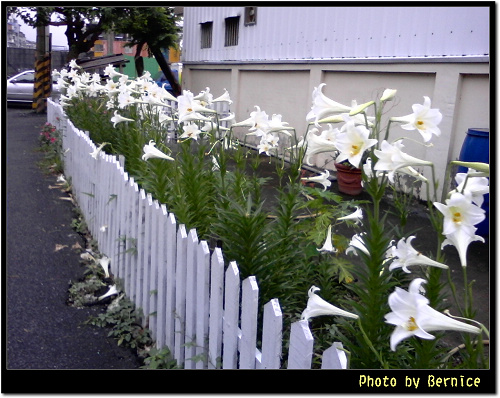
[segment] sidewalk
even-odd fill
[[[71,247],[77,243],[84,246],[83,239],[70,227],[73,215],[71,202],[59,199],[66,193],[48,187],[55,185],[57,176],[45,174],[36,164],[43,158],[43,153],[37,152],[39,128],[46,122],[46,114],[37,115],[28,108],[9,107],[6,114],[7,121],[6,142],[6,199],[5,203],[6,231],[6,293],[5,297],[6,335],[6,369],[136,369],[141,364],[132,350],[117,346],[116,340],[107,336],[108,330],[82,324],[89,316],[98,314],[102,309],[96,307],[79,309],[66,305],[67,291],[71,280],[76,280],[83,275],[84,268],[80,264],[79,253]],[[6,376],[2,388],[3,392],[23,392],[24,387],[32,391],[33,384],[26,379],[24,383],[13,385]],[[64,245],[63,249],[55,251],[57,245]]]

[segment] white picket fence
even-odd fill
[[[121,280],[126,294],[144,314],[143,324],[149,328],[158,348],[168,347],[179,365],[187,369],[279,369],[282,365],[282,315],[278,299],[273,299],[264,305],[261,346],[257,347],[259,287],[253,275],[241,281],[237,264],[232,262],[225,266],[222,250],[217,248],[211,252],[206,241],[199,240],[194,229],[188,231],[184,225],[178,225],[174,214],[143,190],[124,169],[118,158],[101,152],[95,160],[90,154],[97,148],[87,134],[79,130],[66,117],[60,105],[48,99],[48,121],[63,132],[63,143],[65,176],[71,179],[73,194],[84,216],[92,235],[99,245],[99,251],[111,259],[110,265],[112,274]],[[311,369],[314,340],[307,321],[296,321],[291,327],[287,365],[288,369]],[[322,368],[335,369],[346,368],[347,360],[341,344],[337,342],[323,353]]]

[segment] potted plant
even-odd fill
[[[355,196],[361,194],[363,189],[362,182],[362,169],[355,167],[347,161],[344,161],[339,163],[334,163],[335,167],[337,171],[337,178],[338,188],[340,192],[350,195]]]

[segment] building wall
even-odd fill
[[[244,25],[245,7],[184,7],[183,62],[242,60],[246,61],[271,60],[368,58],[414,57],[481,56],[489,54],[489,7],[419,7],[256,7],[256,24]],[[224,46],[225,18],[240,16],[238,46]],[[213,21],[212,47],[201,49],[201,23]]]

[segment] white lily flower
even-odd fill
[[[388,252],[388,258],[394,258],[394,260],[389,267],[391,271],[397,268],[402,268],[405,273],[410,273],[407,267],[414,265],[419,265],[432,266],[444,269],[448,269],[448,266],[433,260],[419,252],[412,247],[411,242],[416,236],[409,236],[406,240],[403,238],[398,241],[397,245],[390,248]]]
[[[225,89],[224,88],[224,93],[220,96],[212,100],[212,103],[219,102],[226,102],[230,104],[232,104],[233,101],[230,98],[230,96],[227,90]]]
[[[434,206],[444,215],[443,230],[443,234],[448,235],[453,233],[462,228],[472,227],[478,224],[485,219],[485,211],[472,203],[471,199],[467,197],[464,194],[457,192],[451,194],[450,198],[446,200],[446,205],[435,201]]]
[[[264,139],[260,141],[260,142],[257,146],[257,147],[259,150],[259,154],[264,153],[268,156],[270,156],[270,151],[276,148],[268,141]]]
[[[144,153],[142,157],[143,160],[147,160],[150,158],[160,158],[168,160],[174,160],[173,158],[165,154],[159,150],[155,147],[156,143],[152,140],[150,140],[149,144],[146,144],[143,148]]]
[[[455,179],[457,183],[457,187],[453,192],[458,192],[462,193],[474,203],[479,206],[482,206],[484,199],[484,195],[489,193],[489,182],[488,178],[484,177],[470,177],[475,174],[474,170],[469,168],[467,173],[456,173]]]
[[[410,166],[405,166],[407,167],[398,168],[396,172],[401,173],[409,175],[425,183],[426,182],[429,180],[423,175],[417,171],[417,170]]]
[[[182,95],[177,98],[178,103],[179,121],[186,120],[187,115],[194,113],[204,112],[211,113],[216,113],[216,111],[212,109],[207,108],[201,105],[200,101],[196,100],[193,95],[189,90],[184,90]]]
[[[322,92],[322,88],[327,84],[322,83],[313,90],[312,98],[313,104],[311,108],[311,111],[307,114],[306,119],[309,122],[313,121],[319,127],[318,121],[325,118],[325,117],[341,113],[348,113],[351,111],[351,107],[346,106],[335,101],[325,96]]]
[[[80,258],[83,260],[88,261],[92,261],[96,259],[88,252],[83,252],[85,253],[80,254]]]
[[[332,141],[330,137],[326,138],[314,133],[319,131],[315,127],[306,135],[306,142],[307,144],[305,156],[305,162],[311,166],[310,157],[316,154],[336,151],[337,149],[335,142]]]
[[[386,322],[396,326],[394,331],[391,336],[390,341],[391,350],[395,351],[398,344],[403,340],[410,337],[415,336],[425,339],[434,339],[435,337],[428,332],[446,330],[472,333],[476,334],[480,334],[480,329],[474,326],[453,319],[437,311],[429,306],[429,300],[420,294],[421,284],[426,282],[423,278],[418,278],[411,281],[408,292],[396,286],[394,291],[389,297],[389,305],[392,311],[385,315]]]
[[[107,257],[103,257],[99,259],[99,263],[103,269],[105,274],[105,278],[109,278],[109,267],[110,259]]]
[[[467,228],[461,228],[454,232],[447,235],[440,248],[442,248],[448,245],[453,245],[457,249],[461,263],[462,267],[467,266],[467,252],[469,244],[475,241],[485,242],[484,238],[478,235],[474,235],[477,228],[471,227]]]
[[[377,144],[378,140],[369,138],[370,132],[367,128],[361,125],[356,126],[354,122],[351,121],[345,124],[345,132],[342,132],[337,135],[336,146],[340,152],[339,156],[337,157],[336,162],[339,163],[345,160],[348,160],[350,164],[357,168],[359,167],[363,153],[371,147]]]
[[[385,89],[380,100],[382,102],[391,101],[395,96],[397,92],[397,90],[395,89]]]
[[[404,146],[401,141],[397,141],[392,144],[389,143],[384,139],[381,144],[381,150],[375,149],[374,153],[379,158],[374,167],[375,170],[382,171],[388,171],[389,180],[394,183],[394,173],[400,169],[410,166],[423,166],[432,165],[432,162],[419,159],[405,153],[401,151]]]
[[[97,159],[98,156],[104,146],[108,144],[107,142],[104,142],[92,152],[89,154],[95,159]]]
[[[116,126],[116,124],[123,122],[134,121],[133,119],[122,117],[124,116],[119,115],[117,110],[115,110],[114,115],[111,119],[111,121],[113,124],[114,129]]]
[[[368,255],[370,255],[370,254],[364,243],[362,236],[366,234],[366,232],[364,232],[359,234],[355,234],[352,238],[347,249],[346,250],[346,254],[350,253],[351,252],[356,255],[357,255],[357,253],[356,249],[357,249]]]
[[[351,220],[355,222],[358,225],[362,223],[363,215],[362,210],[360,207],[356,207],[356,211],[346,216],[338,218],[337,220]]]
[[[457,249],[463,267],[467,266],[467,260],[466,255],[469,244],[475,241],[479,241],[484,242],[484,238],[475,234],[477,229],[474,225],[478,224],[485,219],[485,211],[472,203],[471,198],[459,192],[454,192],[449,199],[446,200],[446,205],[438,202],[434,202],[434,206],[444,215],[443,226],[443,233],[446,237],[441,246],[452,245]]]
[[[337,249],[333,247],[332,240],[332,225],[329,225],[328,229],[327,230],[327,235],[324,243],[322,247],[317,249],[320,252],[330,252],[334,253],[338,251]]]
[[[119,291],[116,286],[117,285],[113,285],[109,288],[108,292],[98,298],[98,302],[99,301],[103,299],[112,295],[118,294],[119,292]]]
[[[115,77],[121,77],[124,75],[116,71],[116,70],[110,63],[104,70],[104,75],[109,76],[110,79],[112,79]]]
[[[228,115],[223,118],[221,118],[220,117],[219,122],[227,121],[231,121],[235,119],[235,113],[230,112]]]
[[[301,178],[301,180],[315,182],[320,184],[323,185],[323,191],[326,191],[327,188],[331,186],[331,182],[329,179],[330,174],[329,170],[325,169],[325,172],[317,176],[305,178]]]
[[[201,91],[196,97],[195,95],[193,99],[199,101],[200,103],[200,105],[205,106],[209,105],[212,101],[213,100],[213,96],[210,92],[210,88],[208,87],[207,86],[205,91]]]
[[[183,131],[182,135],[178,138],[185,139],[193,139],[197,141],[199,136],[202,132],[195,123],[185,123],[183,126],[184,133]]]
[[[285,126],[289,124],[286,122],[282,122],[282,115],[278,114],[273,114],[270,120],[268,120],[268,128],[267,132],[281,132],[291,137],[291,133],[285,130],[293,130],[293,128],[291,127]]]
[[[432,137],[432,134],[439,136],[441,132],[438,126],[442,119],[442,115],[438,109],[430,109],[431,103],[430,97],[424,96],[424,105],[416,104],[412,105],[413,114],[401,117],[394,117],[390,119],[393,122],[398,122],[405,123],[401,127],[406,130],[417,130],[422,136],[425,142],[429,142]]]
[[[325,315],[342,316],[354,319],[358,319],[358,315],[351,313],[334,306],[318,296],[315,292],[320,290],[317,286],[312,286],[308,292],[308,300],[306,309],[302,312],[301,317],[302,320],[309,320],[310,318]]]
[[[81,69],[81,67],[77,64],[75,59],[72,59],[69,63],[69,67],[72,69]]]

